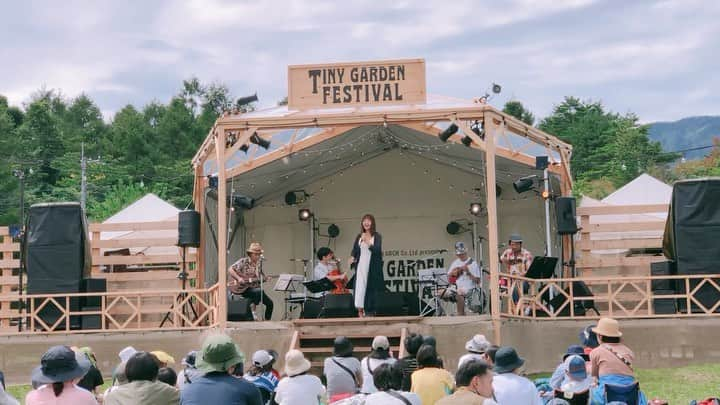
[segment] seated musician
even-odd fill
[[[239,295],[251,301],[253,306],[253,313],[255,313],[255,306],[262,302],[265,307],[265,320],[271,320],[273,309],[273,302],[267,294],[260,289],[260,278],[264,283],[270,280],[262,271],[261,258],[263,251],[261,244],[257,242],[252,242],[247,250],[248,256],[241,258],[229,267],[228,272],[228,288],[230,293]]]
[[[448,277],[450,282],[455,284],[457,288],[457,297],[456,301],[457,309],[457,314],[461,316],[465,314],[465,297],[473,289],[478,287],[482,277],[480,268],[478,264],[474,259],[469,257],[465,243],[458,241],[455,245],[455,252],[457,257],[450,266],[448,272]]]
[[[327,247],[322,247],[318,249],[317,254],[318,262],[314,269],[314,280],[319,280],[323,278],[328,278],[335,285],[334,289],[329,292],[332,294],[346,294],[350,292],[344,287],[348,280],[347,275],[341,272],[339,268],[339,260],[336,259],[332,250]]]
[[[500,258],[502,271],[508,274],[521,276],[525,276],[533,260],[533,255],[527,250],[522,247],[523,240],[521,236],[517,234],[512,234],[509,239],[509,246],[502,254]],[[514,302],[517,303],[519,299],[519,293],[516,285],[512,290],[512,297]],[[523,282],[523,292],[527,293],[529,289],[529,286],[527,282]],[[529,312],[529,308],[526,308],[526,312]]]

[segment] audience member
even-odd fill
[[[378,391],[374,384],[372,371],[380,365],[385,363],[392,364],[397,360],[391,357],[389,339],[385,336],[377,336],[373,339],[372,346],[372,352],[361,360],[362,382],[361,392],[365,394],[370,394]]]
[[[589,325],[582,330],[579,334],[581,344],[584,348],[585,354],[589,355],[590,352],[599,345],[596,333],[592,330],[597,326],[595,325]]]
[[[0,386],[2,386],[3,390],[6,389],[4,374],[1,370],[0,373]]]
[[[431,405],[436,403],[439,399],[452,393],[454,385],[453,376],[447,371],[439,367],[437,352],[434,346],[423,344],[418,351],[417,358],[418,368],[411,376],[411,391],[417,394],[420,398],[423,405]]]
[[[423,344],[432,346],[436,351],[437,353],[437,342],[435,337],[430,335],[428,335],[423,337]],[[440,368],[444,368],[444,363],[443,359],[439,356],[437,357],[438,361],[437,367]]]
[[[275,351],[276,350],[270,349],[265,350],[271,355],[272,359],[272,360],[270,364],[273,375],[279,380],[281,377],[280,372],[273,366],[276,364],[278,357],[279,359],[279,354]]]
[[[417,352],[423,343],[423,336],[414,333],[412,333],[406,337],[404,343],[406,356],[399,360],[398,364],[402,371],[402,383],[401,387],[402,391],[410,391],[411,387],[411,374],[418,368],[417,359]]]
[[[592,378],[588,376],[586,368],[586,360],[579,355],[569,355],[564,362],[564,378],[560,388],[555,390],[555,396],[564,399],[573,405],[588,405],[590,398],[590,390],[592,383]]]
[[[244,376],[246,380],[254,384],[259,390],[263,399],[263,403],[267,403],[273,396],[279,380],[272,372],[272,357],[266,350],[259,350],[254,353],[252,359],[252,365]]]
[[[622,385],[632,385],[635,381],[633,365],[634,357],[633,351],[621,342],[621,334],[617,320],[610,318],[601,318],[596,326],[591,330],[597,334],[599,345],[590,352],[591,376],[597,379],[597,385],[592,391],[592,404],[601,404],[604,399],[605,384]],[[640,392],[638,404],[643,405],[647,402],[644,395]]]
[[[275,401],[280,405],[304,405],[322,403],[326,401],[326,391],[319,378],[313,375],[307,374],[311,367],[311,363],[306,359],[301,351],[297,350],[290,350],[285,357],[285,373],[287,376],[281,379],[276,389]]]
[[[352,343],[347,337],[339,336],[334,340],[333,349],[333,356],[324,360],[323,370],[327,383],[327,393],[330,403],[353,396],[357,393],[362,385],[363,379],[361,369],[361,363],[353,355],[353,347]]]
[[[177,387],[177,375],[173,368],[165,367],[161,367],[158,372],[157,380],[173,387]]]
[[[177,389],[157,380],[159,367],[156,357],[150,353],[146,352],[137,352],[126,362],[125,373],[128,383],[119,386],[107,395],[104,401],[105,405],[177,405],[179,402],[179,394]]]
[[[183,359],[181,362],[183,369],[178,373],[177,384],[179,389],[182,390],[185,385],[192,383],[193,380],[202,376],[202,372],[198,371],[195,365],[197,353],[196,351],[190,351]]]
[[[191,384],[185,385],[180,395],[180,404],[187,405],[231,404],[240,405],[262,405],[262,398],[258,389],[251,383],[243,379],[236,378],[232,375],[237,365],[243,363],[245,357],[230,337],[224,334],[214,334],[207,337],[204,342],[201,351],[196,357],[195,366],[202,376],[192,380]]]
[[[458,369],[460,369],[465,362],[475,359],[478,360],[485,360],[485,354],[487,350],[490,346],[490,342],[486,338],[484,335],[479,334],[474,336],[465,344],[465,348],[468,353],[460,357],[458,364]]]
[[[496,353],[493,371],[496,373],[493,379],[493,387],[497,403],[501,405],[514,405],[518,404],[537,405],[541,405],[541,398],[533,383],[528,379],[520,375],[520,371],[526,360],[519,357],[514,348],[510,347],[501,347]]]
[[[82,379],[78,382],[78,386],[87,390],[94,394],[96,396],[98,395],[97,388],[105,383],[101,373],[97,367],[97,361],[95,355],[90,347],[82,347],[75,351],[85,356],[91,362],[91,367]]]
[[[33,370],[31,380],[40,384],[37,389],[30,391],[26,396],[25,405],[65,404],[82,405],[98,405],[95,397],[88,391],[75,385],[90,369],[90,361],[82,354],[74,352],[69,346],[53,346],[41,358],[41,365]]]
[[[455,393],[436,402],[437,405],[498,405],[494,400],[492,383],[493,381],[493,372],[484,360],[476,359],[472,359],[463,363],[459,368],[456,374],[456,384],[457,388]]]
[[[0,384],[0,405],[20,405],[20,402],[15,398],[11,395],[5,391],[5,387],[4,384]]]
[[[174,365],[175,363],[174,357],[170,355],[164,351],[158,350],[155,351],[149,352],[156,357],[159,362],[159,367],[161,368],[168,367],[168,365]]]
[[[369,405],[398,405],[398,401],[412,405],[421,405],[421,400],[417,394],[410,392],[400,391],[402,380],[402,371],[398,363],[391,364],[385,363],[377,367],[373,372],[373,381],[378,391],[366,397],[365,403]]]
[[[589,361],[589,356],[585,354],[582,346],[578,345],[570,345],[567,349],[566,353],[562,356],[562,362],[557,366],[550,379],[549,384],[552,389],[559,389],[565,379],[567,367],[566,359],[571,356],[576,355],[581,356],[585,361]]]
[[[497,352],[500,348],[500,346],[496,345],[491,345],[486,352],[485,356],[485,360],[488,364],[490,367],[494,366],[495,362],[495,357]]]

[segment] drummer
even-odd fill
[[[456,258],[450,266],[448,272],[449,280],[455,280],[458,295],[456,300],[457,310],[457,314],[461,316],[465,314],[465,296],[469,294],[473,289],[477,288],[481,280],[481,271],[477,262],[472,258],[468,257],[467,249],[464,242],[456,242],[455,249]]]

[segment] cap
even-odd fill
[[[372,345],[372,350],[381,349],[387,350],[391,347],[390,346],[387,336],[380,336],[376,336],[373,340]]]
[[[455,251],[456,255],[459,255],[467,253],[467,249],[464,242],[456,242],[455,245]]]
[[[252,361],[254,366],[259,367],[264,367],[272,362],[273,358],[266,350],[259,350],[254,353],[252,357]]]

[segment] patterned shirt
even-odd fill
[[[230,267],[238,276],[244,280],[253,279],[257,279],[259,270],[258,267],[260,262],[259,261],[254,265],[249,257],[242,257],[237,261],[230,266]]]
[[[533,260],[533,255],[523,247],[519,253],[514,252],[511,248],[507,248],[502,254],[500,260],[504,264],[503,269],[508,273],[514,275],[524,275],[529,268]]]

